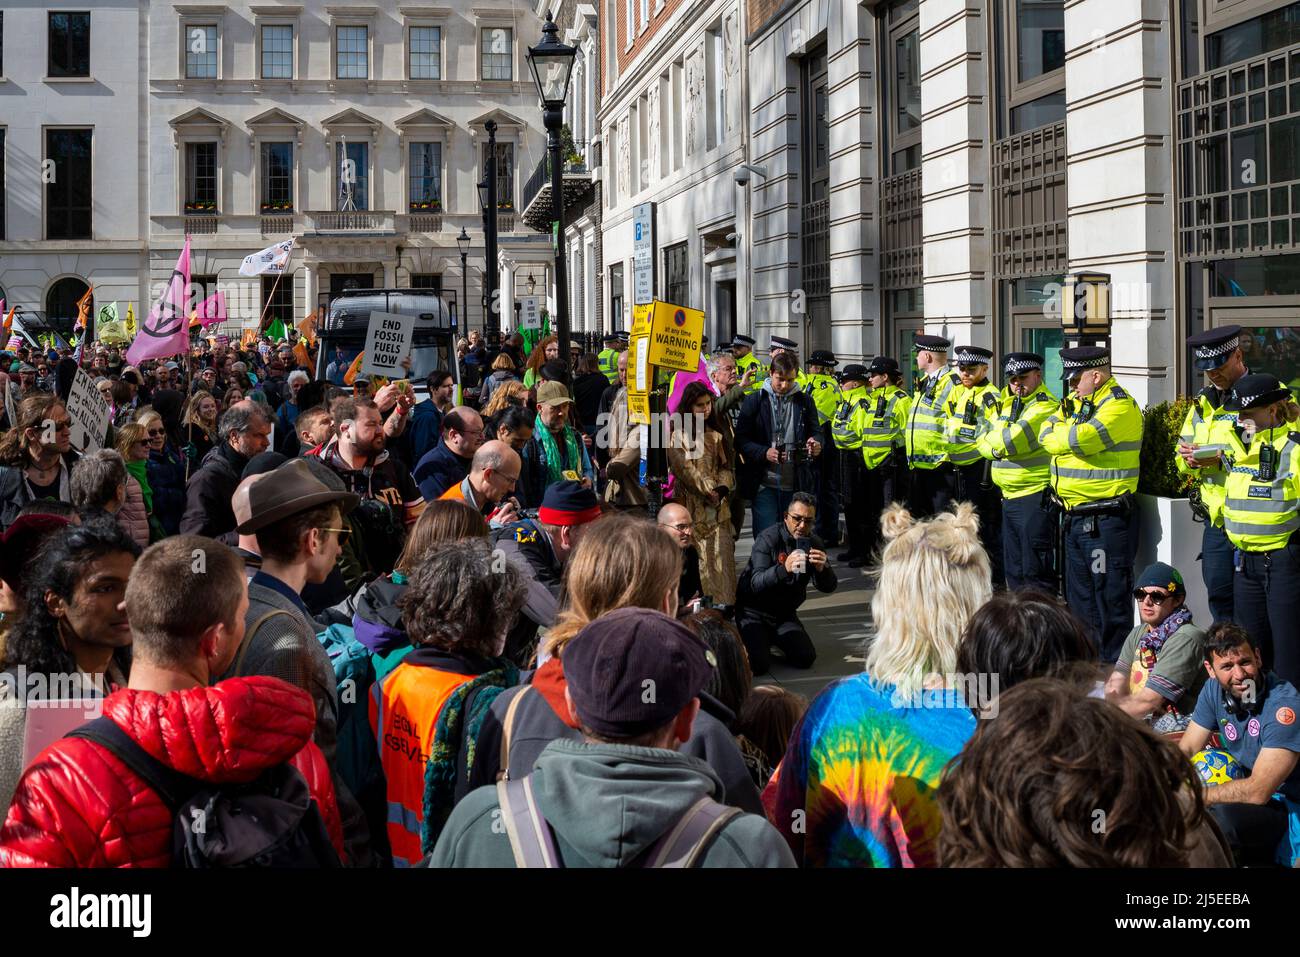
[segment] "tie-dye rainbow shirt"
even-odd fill
[[[793,732],[787,754],[762,796],[770,820],[782,832],[802,867],[936,867],[941,817],[935,794],[944,765],[961,750],[976,728],[975,718],[958,693],[947,691],[924,692],[909,701],[898,701],[893,685],[874,686],[866,673],[832,682],[813,702]]]

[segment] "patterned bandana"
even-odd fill
[[[1165,641],[1184,625],[1192,622],[1192,611],[1185,606],[1173,613],[1156,628],[1148,631],[1139,640],[1138,651],[1148,650],[1154,655],[1158,655]]]

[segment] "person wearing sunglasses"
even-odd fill
[[[37,393],[23,399],[15,408],[16,425],[0,437],[0,533],[13,523],[24,506],[38,500],[50,499],[72,503],[70,476],[78,457],[71,444],[72,421],[62,400],[51,394]]]
[[[1113,671],[1105,685],[1105,696],[1127,714],[1150,722],[1158,733],[1175,733],[1186,729],[1207,675],[1203,667],[1206,633],[1193,623],[1191,609],[1186,606],[1186,588],[1181,574],[1169,564],[1156,562],[1145,569],[1138,578],[1133,593],[1140,620],[1126,638]]]
[[[337,563],[347,536],[343,518],[359,505],[359,496],[350,492],[333,490],[316,477],[304,459],[293,459],[266,473],[235,498],[238,535],[254,535],[261,559],[260,567],[249,581],[244,641],[240,654],[218,680],[262,674],[282,679],[311,693],[316,709],[315,739],[334,770],[337,739],[338,706],[334,670],[324,646],[316,639],[317,626],[300,594],[307,585],[324,583]],[[349,833],[349,823],[354,821],[352,797],[334,771],[335,789],[344,810],[345,839],[351,848],[358,835]]]

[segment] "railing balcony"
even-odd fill
[[[598,145],[584,141],[575,141],[576,152],[565,158],[562,173],[564,209],[569,210],[577,208],[591,189],[594,181],[593,170],[598,168],[600,161]],[[555,218],[551,200],[551,167],[548,155],[544,155],[525,184],[523,195],[524,222],[530,227],[541,232],[547,232]]]
[[[443,218],[441,210],[421,209],[412,208],[408,215],[408,227],[411,232],[432,233],[441,232],[443,228]]]
[[[215,209],[199,211],[187,207],[184,213],[184,230],[187,235],[209,235],[217,233],[220,217]]]
[[[392,234],[396,233],[395,224],[396,212],[391,210],[329,210],[325,211],[304,211],[307,222],[307,232],[319,234],[349,233]]]
[[[295,229],[295,223],[296,215],[290,212],[271,214],[264,211],[260,218],[260,230],[263,236],[271,236],[294,233]]]

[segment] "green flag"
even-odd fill
[[[268,326],[265,334],[274,341],[287,341],[288,337],[284,324],[279,318],[275,318]]]

